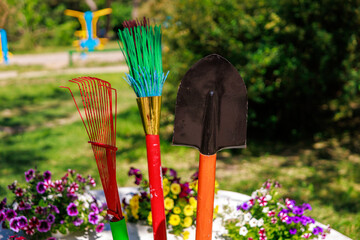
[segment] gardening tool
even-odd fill
[[[150,26],[150,21],[144,17],[143,21],[125,21],[123,24],[124,30],[119,30],[118,34],[122,44],[120,47],[123,53],[129,69],[129,74],[124,78],[133,89],[137,97],[137,101],[146,137],[147,154],[150,190],[152,217],[153,234],[155,240],[164,240],[167,238],[166,233],[166,222],[162,181],[162,176],[160,150],[159,128],[160,118],[162,88],[167,76],[163,72],[162,66],[161,45],[161,26]]]
[[[83,113],[79,110],[79,105],[70,88],[61,86],[63,88],[67,88],[70,92],[84,125],[90,140],[98,168],[108,207],[107,213],[111,217],[110,224],[113,237],[114,240],[127,240],[128,236],[125,219],[122,213],[121,206],[116,179],[116,120],[117,98],[116,90],[111,87],[110,83],[93,77],[81,77],[68,81],[78,85],[80,92],[81,100],[83,107]]]
[[[246,144],[247,100],[247,94],[245,85],[240,75],[233,65],[224,58],[216,54],[212,54],[202,59],[193,65],[184,76],[179,87],[176,104],[174,130],[173,144],[195,147],[200,151],[198,187],[198,199],[196,225],[196,240],[210,240],[212,236],[212,227],[213,215],[215,182],[216,156],[217,151],[227,148],[244,148]]]

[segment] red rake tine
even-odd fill
[[[88,77],[83,77],[70,80],[69,81],[78,85],[85,114],[85,120],[82,115],[74,95],[69,87],[61,87],[68,89],[71,94],[89,137],[94,153],[103,187],[108,207],[108,214],[113,216],[111,223],[113,237],[117,239],[128,239],[126,227],[122,212],[116,181],[116,126],[117,94],[115,89],[113,89],[109,83],[100,79]],[[113,100],[115,100],[115,108],[113,108]]]

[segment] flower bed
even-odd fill
[[[76,174],[74,170],[69,170],[61,179],[53,180],[50,171],[41,172],[31,169],[24,173],[27,184],[23,185],[19,185],[16,181],[7,187],[14,195],[14,201],[8,203],[5,197],[0,204],[0,222],[2,222],[2,228],[9,229],[14,232],[14,237],[9,239],[43,239],[54,240],[53,233],[59,232],[65,234],[78,231],[82,232],[87,231],[92,231],[101,232],[104,228],[104,224],[106,213],[106,205],[100,205],[96,199],[90,194],[88,190],[96,185],[95,180],[90,176],[83,178],[80,174]],[[22,232],[24,236],[18,238],[17,233]]]

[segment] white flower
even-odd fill
[[[262,211],[264,213],[268,213],[269,211],[269,207],[264,207]]]
[[[239,233],[240,235],[245,236],[247,235],[248,231],[246,227],[244,226],[240,228]]]
[[[258,222],[255,218],[252,218],[249,223],[250,227],[256,227]]]
[[[257,226],[260,227],[264,224],[264,220],[262,218],[257,221]]]
[[[268,202],[269,201],[272,199],[272,196],[270,195],[266,195],[265,198]]]
[[[244,225],[245,223],[245,221],[241,221],[241,220],[235,224],[235,226],[240,227]]]
[[[257,196],[258,190],[257,190],[253,192],[251,196],[251,198],[255,198]]]
[[[311,233],[313,231],[316,226],[315,224],[311,223],[310,225],[309,223],[309,227],[308,229]]]
[[[250,214],[249,212],[245,214],[244,217],[244,221],[248,222],[248,220],[249,222],[252,217],[251,212]]]

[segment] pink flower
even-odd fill
[[[270,217],[275,216],[276,212],[273,210],[270,211],[266,214]]]
[[[103,231],[104,229],[104,223],[100,223],[100,224],[96,226],[96,232],[99,233]]]
[[[37,217],[34,216],[34,218],[33,216],[30,220],[29,218],[28,225],[32,228],[36,228],[39,224],[39,219],[38,221]]]
[[[266,206],[267,204],[266,197],[262,196],[264,197],[260,197],[258,200],[260,206]]]
[[[265,233],[265,229],[263,228],[261,228],[258,233],[259,233],[260,236],[265,236],[266,234]]]
[[[291,199],[286,198],[285,202],[287,207],[290,209],[292,209],[295,205],[295,201],[293,200],[289,200]]]
[[[15,190],[15,195],[19,197],[23,196],[24,191],[22,190],[24,189],[18,188]]]
[[[311,234],[312,233],[306,233],[301,236],[306,239],[310,238]]]
[[[35,229],[29,226],[26,226],[23,230],[25,231],[26,235],[33,236],[31,235],[35,234]]]
[[[280,218],[282,222],[286,222],[288,219],[289,218],[287,214],[283,213],[280,213]]]
[[[71,183],[67,190],[69,193],[74,194],[77,190],[78,192],[79,186],[76,182],[72,182],[74,183]]]
[[[274,224],[278,221],[277,220],[274,216],[272,219],[271,217],[271,223]]]
[[[44,183],[45,189],[47,189],[55,187],[55,184],[50,180],[45,180]]]
[[[248,202],[249,205],[253,206],[254,204],[254,199],[250,199]]]
[[[96,183],[94,179],[93,178],[89,178],[89,184],[94,187],[96,186]]]

